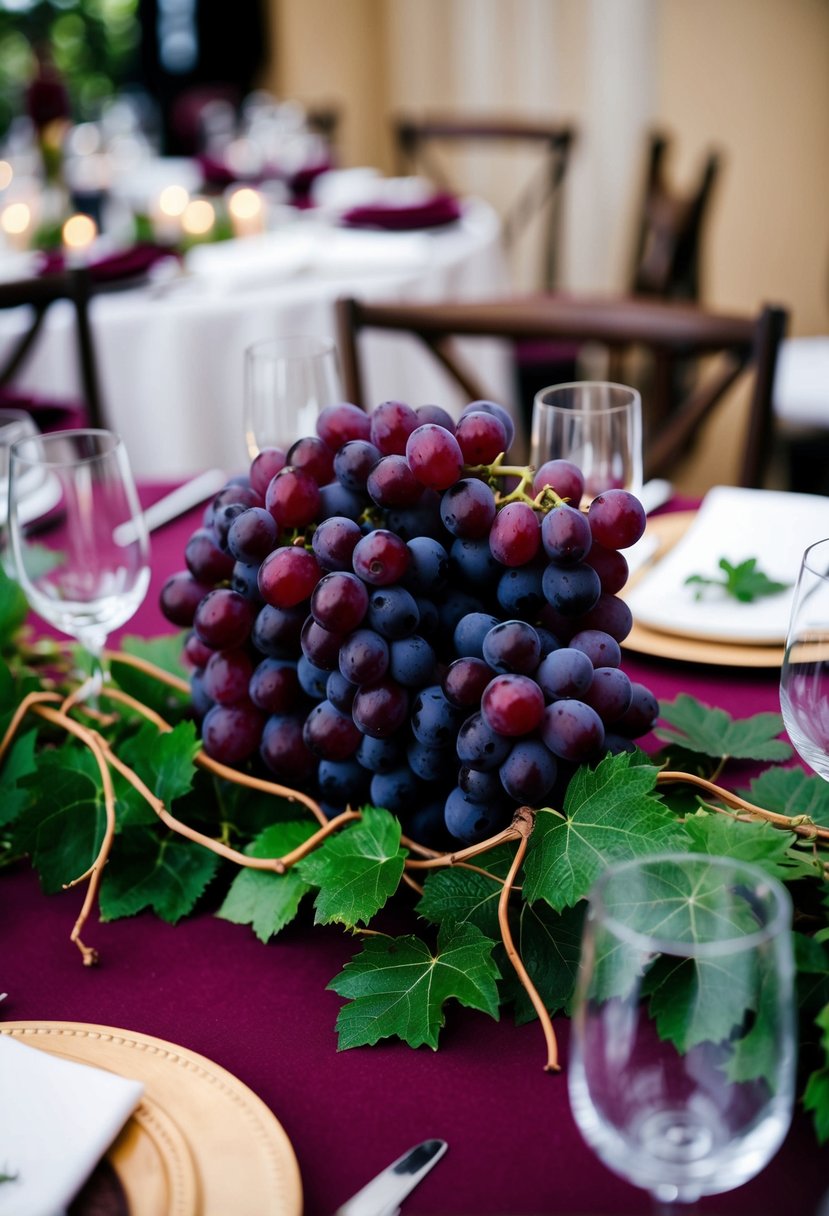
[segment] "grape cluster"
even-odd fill
[[[286,453],[268,447],[254,459],[248,475],[231,481],[211,502],[185,548],[186,569],[170,577],[161,593],[161,607],[170,622],[190,628],[184,654],[192,669],[192,699],[206,753],[226,764],[261,763],[285,785],[311,790],[331,812],[367,801],[396,813],[411,836],[437,847],[483,839],[507,824],[516,805],[558,801],[576,766],[623,748],[650,729],[658,711],[654,696],[622,672],[620,646],[633,622],[619,593],[629,573],[623,553],[645,530],[642,504],[625,490],[609,489],[581,511],[582,473],[569,461],[551,461],[535,471],[505,464],[514,429],[509,413],[493,402],[473,401],[455,423],[442,408],[387,401],[368,413],[346,402],[326,408],[319,416],[316,435],[299,439]]]

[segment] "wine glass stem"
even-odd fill
[[[76,695],[76,700],[86,702],[97,708],[99,696],[106,677],[103,657],[103,653],[106,640],[106,633],[97,630],[86,633],[79,639],[87,652],[90,663],[89,675],[79,689]]]

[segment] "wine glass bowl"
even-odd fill
[[[244,432],[249,457],[252,461],[262,448],[273,447],[285,451],[301,436],[314,434],[317,416],[322,409],[343,399],[336,346],[333,341],[309,335],[290,335],[254,343],[245,350],[244,389]]]
[[[787,733],[801,758],[824,779],[829,780],[829,538],[812,544],[804,553],[793,597],[789,626],[781,671],[780,693],[781,709]]]
[[[124,444],[117,435],[107,430],[80,429],[27,436],[11,445],[9,460],[8,528],[13,575],[18,580],[32,609],[54,628],[78,640],[91,655],[94,678],[100,678],[101,655],[107,636],[130,619],[146,595],[149,583],[149,544]],[[54,484],[56,504],[49,528],[43,534],[29,525],[24,504],[33,484],[46,481]],[[131,539],[122,541],[126,525]]]
[[[659,1203],[694,1202],[701,1196],[731,1190],[757,1174],[777,1151],[789,1127],[793,1103],[796,1047],[790,900],[784,886],[758,867],[732,858],[694,854],[651,856],[608,867],[590,894],[576,994],[568,1081],[573,1114],[585,1140],[614,1172],[649,1191]]]
[[[642,433],[641,396],[636,389],[610,382],[584,381],[556,385],[540,390],[534,398],[531,443],[531,462],[536,469],[551,459],[567,459],[580,468],[584,476],[585,490],[582,505],[587,506],[596,495],[607,489],[618,488],[638,494],[642,486]]]

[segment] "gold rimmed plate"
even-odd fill
[[[140,1105],[106,1155],[125,1193],[130,1216],[259,1216],[302,1216],[302,1188],[298,1165],[288,1136],[269,1108],[243,1082],[205,1057],[160,1039],[112,1027],[85,1023],[21,1021],[0,1023],[0,1032],[59,1056],[142,1081],[146,1089]]]
[[[648,656],[696,663],[751,668],[775,668],[781,666],[784,650],[783,645],[747,644],[691,637],[654,629],[637,622],[634,617],[634,624],[623,645],[628,650]],[[647,565],[636,571],[621,594],[622,599],[647,574],[654,563],[664,557],[683,536],[695,519],[696,511],[683,511],[649,518],[646,534],[657,541],[657,548]]]

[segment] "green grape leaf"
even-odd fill
[[[812,1072],[808,1079],[803,1099],[804,1108],[812,1113],[818,1141],[823,1144],[829,1141],[829,1003],[827,1003],[815,1018],[815,1023],[823,1032],[820,1043],[825,1063],[819,1068]]]
[[[569,1015],[580,958],[582,930],[586,908],[585,900],[561,913],[553,912],[545,902],[541,901],[535,904],[523,903],[520,909],[516,948],[547,1010],[551,1013],[562,1011]],[[519,1025],[534,1019],[537,1015],[525,989],[518,979],[511,965],[506,963],[503,993],[514,1004],[516,1021]]]
[[[732,857],[758,865],[770,874],[783,880],[814,876],[814,868],[806,858],[793,852],[791,846],[796,839],[793,833],[783,831],[761,821],[748,823],[737,821],[729,815],[700,811],[686,818],[684,826],[690,840],[691,852]]]
[[[727,1054],[724,1063],[725,1074],[734,1085],[759,1080],[765,1080],[773,1094],[776,1090],[781,1046],[778,1019],[779,1001],[778,977],[773,973],[767,972],[761,982],[756,1012],[746,1033],[730,1040],[726,1046]]]
[[[132,768],[150,790],[169,808],[174,801],[188,793],[192,787],[196,771],[194,759],[201,746],[194,723],[187,721],[178,724],[169,732],[161,732],[151,723],[146,723],[129,739],[124,741],[120,749],[120,758]]]
[[[386,810],[366,806],[362,811],[362,819],[328,838],[316,851],[296,864],[297,872],[306,883],[319,888],[315,901],[315,923],[339,922],[351,928],[361,923],[367,924],[399,886],[407,851],[400,846],[400,821]]]
[[[177,713],[191,702],[189,695],[162,683],[154,677],[121,660],[116,652],[111,658],[110,669],[114,679],[122,690],[164,716]],[[151,663],[162,670],[184,679],[188,679],[188,673],[182,665],[181,656],[186,636],[184,632],[147,639],[133,636],[125,637],[121,644],[122,651]]]
[[[814,1017],[819,1010],[829,1002],[829,947],[815,936],[810,936],[794,931],[793,938],[795,956],[798,1002],[801,1012],[808,1017]]]
[[[85,872],[95,859],[105,831],[106,817],[103,796],[98,783],[85,773],[61,764],[52,758],[41,757],[36,771],[23,778],[21,782],[35,794],[12,826],[12,851],[29,854],[39,874],[44,892],[57,893],[66,884]]]
[[[35,747],[37,733],[34,729],[16,737],[3,763],[3,796],[0,800],[0,827],[12,823],[28,804],[31,800],[31,792],[24,787],[17,787],[18,781],[36,771]]]
[[[784,768],[780,767],[770,767],[753,779],[747,791],[739,791],[749,800],[767,810],[793,817],[804,816],[825,827],[829,827],[829,784],[819,776],[808,773],[799,767]]]
[[[498,920],[498,903],[502,889],[502,884],[471,869],[449,867],[429,873],[424,883],[424,893],[417,905],[418,913],[433,923],[439,924],[449,920],[459,923],[473,922],[486,935],[496,939],[499,935]],[[485,854],[478,864],[501,879],[506,876],[516,850],[507,846],[498,846]]]
[[[723,571],[725,578],[713,578],[699,574],[689,575],[685,580],[685,585],[692,585],[696,587],[695,599],[702,599],[708,588],[719,588],[724,594],[744,603],[750,603],[760,598],[776,595],[789,588],[791,584],[771,580],[762,570],[758,569],[758,558],[750,557],[734,565],[726,557],[721,557],[718,562],[719,569]]]
[[[180,836],[136,826],[125,829],[120,835],[104,873],[100,893],[101,919],[107,921],[133,915],[147,908],[151,909],[162,919],[173,924],[191,912],[218,868],[219,858],[215,853]]]
[[[311,888],[293,868],[281,874],[243,867],[237,874],[217,914],[219,918],[238,924],[250,925],[258,939],[265,943],[295,918],[303,895]],[[272,825],[264,830],[244,851],[254,857],[280,857],[302,844],[315,832],[317,824],[313,822],[296,820]]]
[[[672,813],[654,792],[658,770],[625,753],[605,758],[593,769],[582,766],[573,775],[565,797],[563,818],[547,811],[538,812],[525,863],[524,898],[532,902],[543,898],[556,912],[575,904],[587,894],[593,882],[609,862],[673,849],[687,851],[687,838]]]
[[[736,759],[778,761],[789,759],[793,751],[789,744],[777,737],[783,730],[782,716],[775,713],[758,713],[747,719],[735,720],[724,710],[707,706],[686,693],[680,693],[673,702],[660,702],[660,716],[667,726],[657,726],[653,733],[660,739],[716,758],[729,757]]]
[[[439,1031],[445,1020],[443,1005],[452,998],[462,1005],[483,1011],[498,1021],[497,967],[491,956],[494,945],[473,923],[457,925],[448,922],[440,928],[435,950],[413,935],[395,938],[380,935],[368,938],[363,949],[327,987],[350,1001],[339,1012],[337,1024],[339,1050],[370,1044],[394,1035],[415,1048],[425,1044],[436,1050]]]
[[[19,585],[7,575],[0,564],[0,650],[5,650],[12,641],[14,636],[23,624],[28,612],[28,604],[24,593]]]

